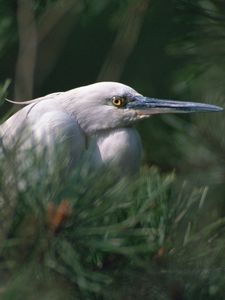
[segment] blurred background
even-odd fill
[[[54,92],[66,90],[100,81],[118,81],[129,85],[144,95],[157,98],[204,102],[225,107],[225,0],[124,0],[120,1],[96,0],[0,0],[0,96],[19,101],[23,101]],[[200,218],[200,227],[225,217],[225,113],[209,113],[187,116],[167,115],[154,117],[138,125],[144,145],[144,165],[157,166],[163,175],[175,171],[177,191],[185,183],[190,190],[196,187],[207,187],[207,202]],[[3,118],[12,109],[18,109],[7,102],[2,102],[0,114]],[[224,299],[221,293],[218,299]]]
[[[9,84],[7,97],[16,100],[26,100],[57,91],[62,91],[100,81],[118,81],[131,86],[141,93],[150,97],[207,102],[223,106],[225,85],[224,73],[225,61],[224,49],[225,21],[225,1],[210,0],[206,1],[145,0],[135,1],[83,0],[63,1],[59,0],[15,1],[0,1],[0,81],[2,86]],[[139,125],[145,145],[145,163],[156,164],[164,171],[175,169],[187,176],[193,171],[195,183],[211,184],[223,187],[225,178],[224,161],[225,126],[223,113],[218,114],[200,114],[192,116],[157,116]],[[9,109],[9,105],[5,103],[1,110],[1,116]]]

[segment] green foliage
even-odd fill
[[[12,299],[150,299],[203,299],[213,300],[224,299],[225,292],[224,265],[225,226],[224,217],[224,166],[225,130],[224,113],[197,115],[191,117],[169,116],[155,117],[138,126],[144,143],[146,165],[157,165],[158,169],[146,166],[137,177],[124,181],[111,174],[91,175],[88,169],[80,168],[71,176],[55,172],[49,179],[49,171],[35,158],[34,165],[24,171],[13,184],[4,180],[6,174],[17,174],[17,165],[13,164],[14,152],[4,160],[4,149],[0,145],[0,298],[5,300]],[[120,62],[121,55],[130,42],[130,34],[126,21],[131,28],[136,15],[141,28],[140,32],[125,64],[120,64],[122,71],[120,81],[127,83],[146,95],[164,98],[207,102],[224,106],[224,15],[224,1],[209,0],[205,1],[163,1],[94,1],[84,0],[74,1],[48,0],[34,0],[33,5],[38,41],[35,73],[26,77],[26,66],[21,74],[26,78],[35,77],[34,95],[38,96],[58,90],[64,90],[94,82],[108,57]],[[0,5],[0,49],[1,79],[0,94],[1,104],[6,96],[12,100],[20,41],[18,35],[17,10],[16,2],[1,0]],[[24,180],[29,183],[25,190],[17,188]],[[8,113],[8,105],[1,105],[1,113]],[[33,166],[42,172],[37,179]],[[8,90],[10,81],[4,79],[12,77],[12,88]],[[110,52],[115,42],[116,52]],[[134,6],[140,2],[144,7]],[[122,38],[118,44],[118,36]]]
[[[37,268],[42,272],[52,272],[53,276],[61,276],[63,280],[75,288],[80,297],[90,293],[103,293],[105,287],[111,283],[113,278],[107,268],[107,264],[133,265],[137,261],[141,260],[142,255],[152,255],[164,243],[166,223],[168,222],[167,195],[171,182],[171,175],[161,179],[156,169],[144,172],[142,177],[131,180],[115,180],[106,174],[95,176],[88,176],[85,170],[79,170],[63,185],[58,182],[52,187],[43,182],[35,187],[31,185],[26,191],[19,192],[15,199],[16,203],[13,207],[13,217],[7,227],[7,237],[1,241],[2,269],[10,274],[18,274],[10,279],[8,286],[20,290],[20,285],[16,281],[24,280],[23,276],[30,279],[30,269]],[[60,210],[60,204],[67,200],[69,207],[68,218],[62,228],[58,228],[50,218],[50,205]],[[1,220],[5,215],[4,208],[8,203],[8,199],[2,198],[2,213]],[[6,191],[0,196],[9,195],[11,191]],[[37,280],[33,279],[34,289]],[[25,289],[25,296],[29,290]],[[112,266],[112,272],[116,269]],[[9,294],[12,293],[9,287]],[[8,294],[6,290],[6,300]]]
[[[0,104],[1,106],[2,102],[6,96],[7,94],[7,90],[11,82],[12,81],[8,79],[3,83],[5,84],[0,85]]]
[[[1,206],[0,225],[6,224],[6,211],[8,211],[7,226],[1,226],[0,271],[2,282],[1,299],[10,299],[18,295],[23,299],[51,299],[51,297],[58,299],[119,299],[134,299],[134,295],[142,295],[143,299],[160,299],[168,299],[176,288],[190,299],[198,292],[198,287],[207,282],[209,289],[202,294],[209,299],[214,299],[223,292],[224,278],[215,282],[215,277],[210,278],[213,271],[217,277],[220,273],[221,262],[224,262],[221,245],[224,241],[225,222],[223,218],[206,224],[202,227],[203,209],[207,196],[207,188],[190,191],[189,185],[185,183],[178,194],[173,174],[161,176],[156,168],[143,169],[137,177],[122,179],[103,170],[97,174],[93,174],[84,165],[70,176],[66,175],[66,180],[54,173],[55,181],[44,176],[43,166],[36,157],[25,173],[19,173],[13,182],[16,193],[12,193],[12,188],[9,182],[3,186],[5,178],[5,164],[2,156],[1,165],[1,192]],[[42,177],[35,185],[31,175],[38,166],[41,170]],[[21,180],[26,182],[26,188],[20,186]],[[10,175],[9,168],[6,175]]]

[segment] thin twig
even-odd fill
[[[37,40],[36,25],[34,13],[32,5],[32,1],[28,0],[18,0],[18,4],[17,17],[18,23],[19,45],[19,50],[17,62],[16,66],[15,83],[15,99],[26,99],[32,98],[33,90],[34,74],[36,58],[37,44]]]
[[[149,0],[139,0],[131,3],[127,10],[124,17],[121,21],[117,35],[111,49],[108,54],[104,64],[98,76],[97,81],[108,80],[119,80],[123,71],[125,65],[129,56],[134,48],[139,36],[144,17],[149,5]]]

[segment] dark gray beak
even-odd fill
[[[138,114],[145,115],[159,114],[166,113],[183,113],[204,112],[216,112],[223,111],[223,108],[214,105],[202,103],[186,102],[181,101],[165,100],[157,99],[153,98],[149,98],[139,95],[141,96],[136,96],[133,100],[127,104],[127,108],[129,109],[133,109],[138,111]]]

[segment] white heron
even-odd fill
[[[12,148],[20,138],[20,142],[17,147],[17,151],[21,153],[27,149],[38,152],[42,149],[46,149],[48,160],[52,162],[52,158],[57,151],[61,148],[63,155],[64,163],[71,168],[77,165],[87,151],[91,151],[90,159],[90,163],[94,168],[98,168],[102,166],[108,166],[118,169],[122,174],[133,173],[137,171],[140,165],[142,149],[140,137],[134,126],[136,122],[150,117],[155,114],[170,113],[217,112],[223,109],[217,106],[208,104],[157,99],[144,97],[133,89],[123,84],[115,82],[101,82],[77,88],[64,92],[53,93],[43,97],[28,101],[17,103],[27,105],[14,114],[0,126],[1,138],[4,149]],[[19,156],[24,164],[25,157]]]

